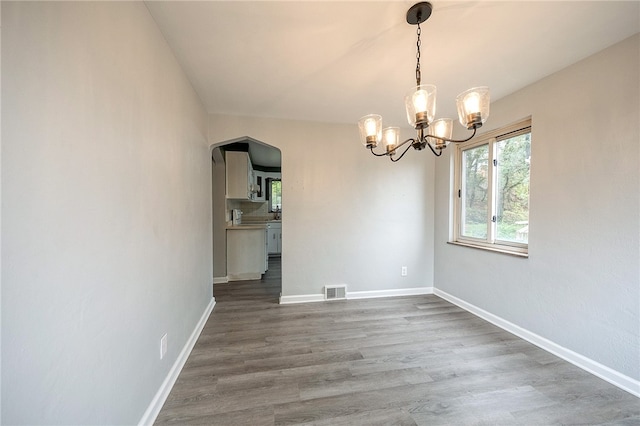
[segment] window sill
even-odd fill
[[[498,247],[494,247],[477,244],[470,243],[466,242],[453,241],[449,241],[448,244],[456,245],[466,247],[472,248],[504,254],[513,256],[521,258],[528,258],[528,252],[519,251],[513,250],[508,249],[503,246]]]

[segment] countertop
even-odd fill
[[[245,229],[243,230],[258,229],[265,229],[268,224],[273,223],[281,223],[281,220],[271,220],[261,221],[246,221],[238,225],[227,225],[226,230],[240,230]]]
[[[262,230],[266,229],[266,223],[251,223],[253,224],[249,224],[231,225],[226,227],[227,230]]]

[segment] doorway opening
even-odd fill
[[[282,290],[282,277],[281,273],[283,204],[282,189],[282,157],[280,149],[249,137],[241,137],[211,145],[212,171],[212,209],[214,298],[271,298],[277,304]]]

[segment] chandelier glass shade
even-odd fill
[[[490,104],[490,93],[488,87],[475,87],[460,94],[456,99],[457,112],[460,124],[473,132],[468,138],[460,140],[452,140],[453,126],[453,120],[447,118],[435,119],[437,89],[435,85],[429,84],[421,84],[420,57],[421,33],[420,24],[428,19],[432,11],[432,6],[428,1],[415,4],[409,10],[406,17],[408,24],[417,25],[417,46],[416,85],[405,97],[405,106],[408,122],[417,132],[417,137],[400,142],[399,127],[392,127],[382,128],[382,116],[375,114],[370,114],[361,118],[358,122],[362,144],[376,156],[387,156],[393,161],[399,161],[411,147],[417,150],[423,150],[427,145],[436,156],[440,156],[450,142],[458,143],[467,141],[473,138],[478,130],[485,122],[489,116]],[[385,149],[380,154],[373,150],[382,142]],[[405,149],[398,155],[399,148],[407,145]]]
[[[435,85],[427,84],[423,85],[419,85],[411,90],[405,97],[405,105],[407,116],[407,120],[412,127],[426,127],[434,120],[436,107],[436,99],[437,89]]]

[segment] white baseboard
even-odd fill
[[[215,298],[212,298],[183,348],[162,384],[152,400],[150,404],[137,425],[152,425],[157,417],[191,352],[215,305]]]
[[[523,328],[486,311],[478,307],[436,288],[434,288],[434,294],[487,321],[533,344],[604,380],[637,397],[640,397],[640,381],[634,379],[571,350],[566,348]]]
[[[281,295],[279,303],[282,304],[307,303],[312,302],[320,302],[324,301],[324,294],[319,294],[300,295],[284,296]]]
[[[226,277],[214,277],[213,282],[214,286],[216,284],[227,284],[229,281],[229,277],[225,276]]]
[[[434,288],[432,287],[421,287],[417,288],[397,289],[382,290],[351,292],[347,292],[347,299],[362,299],[371,298],[390,297],[405,296],[418,295],[433,294]],[[308,303],[311,302],[321,302],[325,301],[324,294],[320,293],[320,294],[296,295],[290,296],[280,296],[280,304]]]
[[[229,282],[234,281],[258,280],[262,279],[262,274],[253,272],[255,273],[242,273],[230,275],[227,276]]]
[[[386,297],[409,296],[420,295],[433,294],[435,288],[431,287],[420,287],[418,288],[395,289],[383,290],[365,291],[351,292],[347,292],[347,299],[360,299],[373,298]]]

